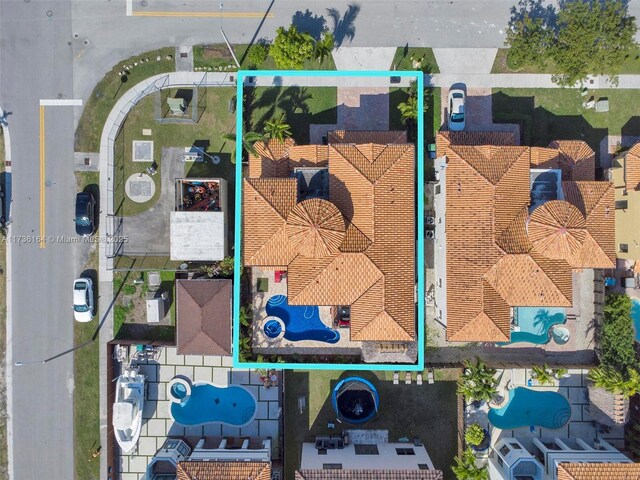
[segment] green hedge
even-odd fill
[[[639,368],[635,350],[635,338],[633,324],[631,316],[631,299],[625,294],[611,294],[607,296],[604,308],[604,319],[598,331],[598,337],[600,349],[600,361],[603,366],[612,368],[626,375],[630,369]]]

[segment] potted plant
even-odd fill
[[[538,382],[539,385],[554,385],[554,378],[551,370],[546,363],[542,366],[533,365],[531,377]]]
[[[476,464],[476,458],[472,450],[469,448],[464,451],[460,457],[455,456],[456,465],[451,468],[458,480],[489,480],[487,464],[479,468]]]
[[[465,370],[458,380],[457,391],[458,394],[464,396],[466,400],[471,401],[478,408],[483,402],[490,401],[497,392],[497,385],[498,381],[494,377],[496,370],[488,367],[481,359],[477,358],[475,365],[468,361],[464,361]]]
[[[476,453],[486,451],[489,447],[490,441],[489,432],[480,425],[476,423],[469,426],[466,430],[465,435],[465,441],[468,446]]]

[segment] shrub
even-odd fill
[[[496,370],[488,367],[480,358],[477,358],[475,365],[468,361],[464,361],[465,371],[458,380],[457,393],[464,396],[468,400],[472,400],[480,402],[490,400],[496,392],[497,381],[494,377]]]
[[[277,28],[277,34],[269,50],[269,52],[279,69],[289,69],[298,70],[302,69],[305,61],[313,58],[314,48],[314,39],[308,34],[299,32],[295,26],[291,25],[287,31],[284,27]]]
[[[631,316],[631,300],[627,295],[619,294],[611,294],[607,296],[604,308],[604,318],[599,333],[600,361],[603,366],[621,372],[624,376],[630,369],[638,368],[638,362],[636,358],[634,332]]]
[[[485,432],[483,428],[478,424],[472,424],[466,429],[465,436],[465,441],[467,445],[476,447],[482,444],[485,438]]]
[[[553,385],[553,372],[546,363],[542,366],[538,366],[536,365],[532,366],[532,377],[538,381],[540,385]]]
[[[455,456],[456,465],[451,468],[458,480],[488,480],[489,478],[487,464],[480,468],[476,466],[476,458],[472,450],[469,448],[459,456]]]
[[[590,371],[588,377],[594,383],[596,387],[601,388],[611,393],[623,395],[628,398],[634,395],[640,391],[640,373],[634,369],[630,369],[625,376],[618,371],[609,367],[599,366]]]
[[[247,58],[248,62],[250,66],[260,67],[266,60],[268,56],[269,52],[270,44],[267,40],[262,39],[255,44],[249,47]]]

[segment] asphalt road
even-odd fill
[[[298,0],[269,0],[224,1],[223,12],[270,12],[270,17],[233,18],[191,17],[126,17],[126,0],[0,0],[0,104],[13,114],[8,117],[12,140],[13,174],[12,235],[32,237],[40,234],[40,196],[39,99],[87,99],[106,71],[123,58],[163,46],[221,42],[220,24],[233,43],[246,43],[257,37],[272,38],[278,26],[290,24],[292,17],[316,24],[328,21],[327,6],[344,13],[350,2],[338,1],[322,5],[308,1],[309,15]],[[13,475],[16,479],[54,478],[73,479],[72,354],[43,364],[37,362],[72,347],[71,283],[81,267],[87,249],[76,245],[50,243],[42,250],[34,243],[20,243],[12,246],[12,330],[10,366],[14,361],[35,362],[11,369],[12,385],[9,413],[13,427],[12,449]],[[389,1],[385,0],[361,0],[352,45],[373,47],[401,45],[443,47],[501,47],[510,9],[516,0]],[[70,107],[47,107],[45,114],[46,234],[73,236],[72,207],[76,189],[73,173],[73,136],[82,109]],[[219,2],[186,0],[181,2],[165,1],[132,2],[134,12],[159,11],[216,12]],[[640,18],[640,0],[631,1],[630,12]]]

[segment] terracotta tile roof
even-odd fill
[[[640,464],[636,463],[559,463],[557,471],[557,480],[637,480],[640,476]]]
[[[504,146],[516,144],[516,138],[514,132],[498,131],[470,132],[440,131],[436,137],[436,153],[439,158],[444,154],[446,148],[451,145],[466,145],[470,146],[477,145],[487,145]]]
[[[549,201],[529,214],[530,194],[530,164],[557,168],[558,164],[572,165],[572,175],[588,164],[593,153],[583,142],[557,142],[557,150],[507,146],[472,146],[478,139],[477,132],[470,132],[466,140],[462,134],[453,139],[450,132],[446,136],[439,135],[440,145],[447,159],[446,177],[447,287],[447,340],[452,341],[504,341],[510,338],[510,306],[572,306],[572,268],[611,268],[615,257],[613,186],[608,182],[580,181],[563,182],[564,201]]]
[[[267,462],[238,462],[216,461],[184,461],[178,463],[177,474],[177,480],[271,480],[271,464]]]
[[[198,355],[221,355],[225,356],[231,354],[231,307],[232,285],[231,280],[221,279],[204,279],[200,280],[176,280],[177,352],[181,355],[191,354]]]
[[[254,178],[263,178],[287,176],[289,169],[289,162],[287,156],[288,149],[296,143],[292,139],[287,139],[284,143],[277,140],[270,140],[266,142],[259,141],[254,144],[254,148],[259,155],[257,156],[249,154],[249,177]]]
[[[557,150],[559,164],[558,168],[562,169],[563,175],[563,180],[584,181],[591,181],[595,180],[595,153],[587,143],[582,141],[561,140],[559,141],[554,141],[549,144],[549,148]]]
[[[328,140],[330,144],[348,143],[359,144],[372,143],[384,145],[396,143],[401,144],[407,144],[407,131],[354,131],[336,130],[328,132]]]
[[[633,145],[634,146],[624,154],[624,177],[627,190],[636,190],[640,189],[640,142]]]
[[[311,145],[299,146],[298,145],[289,147],[287,154],[289,161],[289,170],[298,167],[326,167],[328,164],[328,157],[329,147],[326,145]]]
[[[302,255],[309,257],[323,257],[338,254],[345,234],[345,221],[341,213],[333,203],[319,198],[311,198],[303,201],[294,206],[287,217],[286,230],[289,242],[294,249]]]
[[[439,470],[301,470],[296,472],[294,480],[443,480],[443,473]]]
[[[288,178],[244,179],[243,196],[243,264],[287,267],[287,286],[289,303],[293,305],[352,305],[352,336],[357,335],[358,340],[410,340],[415,338],[415,167],[414,149],[410,144],[332,144],[328,146],[329,200],[306,200],[296,205],[296,180]],[[325,148],[321,146],[295,147],[290,145],[270,157],[276,159],[282,150],[302,158],[323,158]],[[341,131],[341,139],[379,138],[381,132],[351,134]],[[386,139],[396,140],[404,138],[402,132],[395,132]],[[364,294],[367,299],[375,294],[377,298],[368,302],[358,301]],[[274,148],[270,141],[268,150],[273,153]],[[254,171],[266,171],[262,165]],[[262,152],[268,146],[258,145]]]

